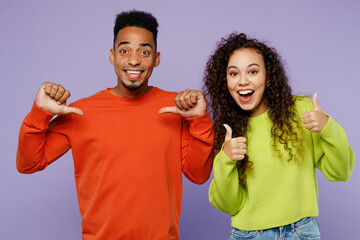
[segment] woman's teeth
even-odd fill
[[[254,93],[254,91],[250,90],[246,90],[242,91],[240,91],[237,93],[243,96],[246,95],[250,95]]]

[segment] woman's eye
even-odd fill
[[[237,76],[239,74],[236,72],[231,72],[230,75],[233,76]]]
[[[253,70],[249,72],[251,75],[256,74],[258,72],[255,70]]]

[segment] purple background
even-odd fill
[[[179,91],[188,88],[200,89],[205,63],[215,47],[216,42],[233,31],[244,32],[262,40],[268,40],[284,58],[295,94],[311,95],[317,90],[321,107],[343,126],[356,155],[359,156],[359,93],[360,82],[359,75],[360,3],[356,0],[335,1],[315,0],[302,1],[258,0],[198,1],[192,0],[170,1],[143,1],[47,0],[0,0],[0,48],[1,110],[0,213],[0,239],[61,240],[81,239],[81,222],[76,195],[71,154],[67,154],[43,171],[30,175],[22,175],[16,172],[15,157],[19,127],[23,119],[30,109],[36,93],[42,82],[49,81],[61,84],[72,92],[71,101],[88,96],[102,89],[116,85],[116,76],[108,58],[109,50],[112,46],[114,17],[118,12],[135,8],[151,12],[157,17],[160,24],[158,40],[158,47],[161,54],[161,64],[154,72],[150,80],[151,84],[167,90]],[[318,172],[320,214],[319,218],[323,239],[353,239],[358,232],[360,217],[359,165],[357,163],[349,182],[331,183]],[[230,217],[214,208],[208,201],[207,194],[210,181],[200,186],[192,184],[184,178],[183,206],[180,227],[182,239],[228,239],[230,227]]]

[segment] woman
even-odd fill
[[[317,198],[318,198],[315,167],[320,169],[329,181],[346,181],[350,176],[354,165],[355,157],[342,128],[330,117],[321,110],[315,93],[312,100],[304,96],[293,96],[280,58],[275,49],[269,47],[255,39],[250,39],[244,34],[231,34],[227,39],[223,38],[218,47],[207,63],[204,80],[204,91],[210,103],[215,132],[214,152],[216,156],[214,162],[214,176],[209,189],[210,202],[218,209],[231,215],[232,230],[230,239],[276,239],[280,236],[290,239],[320,239],[319,227],[315,218],[318,214]]]

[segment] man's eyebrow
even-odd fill
[[[138,45],[142,47],[149,46],[151,49],[152,47],[150,43],[141,43]],[[118,45],[118,47],[121,45],[131,44],[130,43],[129,41],[122,41],[124,42],[120,42]]]
[[[128,41],[122,41],[124,42],[120,42],[118,45],[118,47],[121,45],[130,44],[130,42]]]
[[[151,48],[153,47],[148,43],[140,43],[142,44],[138,44],[143,47],[148,46]]]

